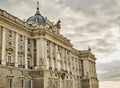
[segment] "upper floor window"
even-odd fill
[[[31,44],[31,40],[29,38],[28,40],[28,44]]]
[[[8,78],[8,88],[12,88],[12,78]]]
[[[7,58],[7,62],[11,63],[12,59],[12,58],[11,54],[8,54]]]
[[[21,34],[20,36],[20,41],[24,40],[23,39],[23,36]]]
[[[12,31],[9,30],[8,35],[10,37],[12,37]]]
[[[29,57],[28,59],[28,66],[29,68],[31,66],[31,62]]]

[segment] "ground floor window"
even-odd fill
[[[32,88],[32,80],[29,80],[28,85],[29,87],[27,88]]]
[[[20,88],[24,88],[24,80],[20,80]]]
[[[9,78],[7,79],[8,83],[8,88],[12,88],[12,80],[13,82],[12,78]]]
[[[48,88],[53,88],[53,83],[51,79],[49,81]]]
[[[59,81],[57,80],[55,80],[55,88],[59,88]]]

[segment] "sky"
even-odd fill
[[[40,5],[40,11],[43,16],[48,18],[51,22],[57,22],[58,19],[62,20],[61,21],[61,34],[70,39],[72,44],[73,44],[75,49],[81,50],[88,49],[89,45],[90,46],[97,59],[97,69],[98,77],[100,81],[100,88],[107,88],[105,87],[112,88],[120,88],[120,0],[0,0],[0,8],[17,17],[23,20],[29,18],[29,17],[34,15],[36,10],[36,2],[39,1]]]

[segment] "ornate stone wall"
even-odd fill
[[[47,23],[43,25],[38,23],[34,24],[34,28],[32,25],[26,23],[2,10],[0,10],[0,25],[2,25],[2,29],[0,26],[0,62],[1,60],[0,67],[0,80],[3,79],[0,83],[0,87],[3,88],[7,88],[7,87],[12,85],[12,87],[17,88],[21,87],[26,88],[98,88],[98,78],[97,80],[95,61],[96,59],[94,55],[90,52],[90,48],[89,50],[81,51],[79,51],[73,48],[73,46],[68,39],[60,35],[60,21],[58,21],[55,25],[51,22],[47,22]]]
[[[0,25],[0,65],[1,63],[1,57],[2,51],[1,53],[2,49],[2,27]]]

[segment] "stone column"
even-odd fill
[[[40,55],[40,48],[39,41],[40,43],[39,38],[37,38],[36,41],[36,64],[37,68],[36,66],[37,69],[39,67]]]
[[[28,42],[27,37],[25,37],[25,68],[27,69],[28,68],[28,64],[27,61],[28,63],[27,54],[27,44],[28,44],[27,40]]]
[[[67,69],[64,69],[68,71],[68,61],[67,50],[65,50],[65,54],[66,58],[65,56],[66,62],[66,67],[65,68]]]
[[[64,52],[63,51],[64,49],[62,47],[61,52],[61,56],[62,54],[61,58],[62,62],[61,66],[62,64],[61,69],[64,69],[64,64],[65,66],[64,61]]]
[[[52,42],[50,42],[50,57],[52,65],[51,63],[52,67],[53,71],[55,67],[54,64],[53,53],[52,55],[53,51]]]
[[[47,57],[47,40],[44,40],[44,63],[45,69],[48,69],[49,67],[49,61]]]
[[[16,38],[15,43],[15,67],[18,67],[18,34],[16,32],[16,35],[15,40]]]
[[[77,67],[78,73],[77,71],[77,76],[81,76],[79,74],[79,68],[80,70],[79,65],[79,59],[77,59]]]
[[[57,59],[58,47],[56,43],[55,48],[55,60],[56,66],[54,66],[58,69],[57,63],[58,65]]]
[[[39,61],[41,69],[42,68],[44,68],[46,64],[45,59],[45,39],[41,36],[39,44],[39,48],[37,48],[41,51],[38,53],[40,56],[40,61]]]
[[[1,59],[1,63],[2,65],[6,65],[5,54],[6,42],[5,44],[6,40],[6,31],[3,27],[2,34],[2,53],[1,57],[2,55]]]

